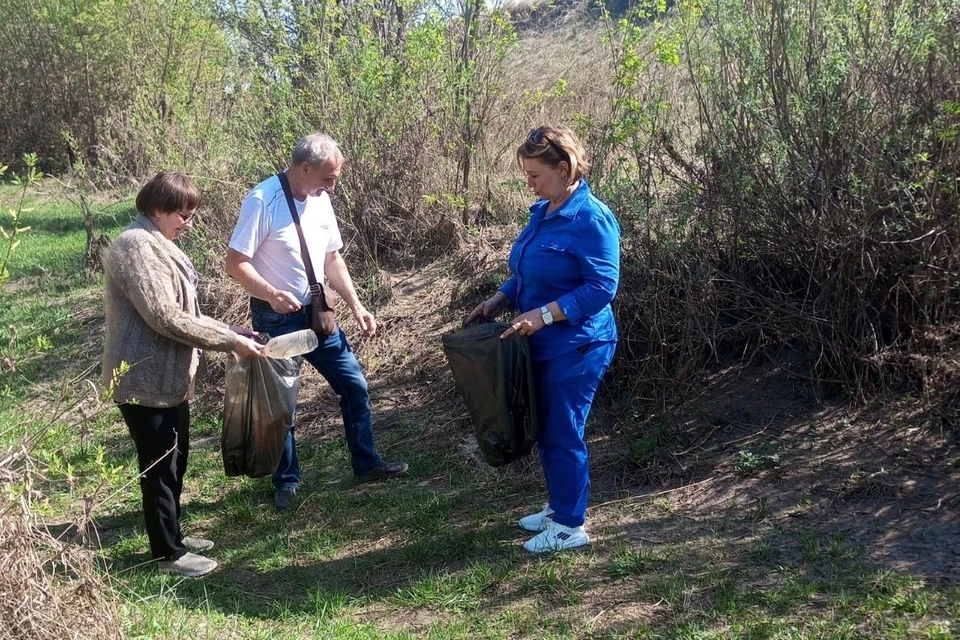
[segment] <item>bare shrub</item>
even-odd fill
[[[620,24],[616,118],[606,130],[608,152],[597,187],[621,215],[627,249],[618,310],[626,356],[620,363],[636,379],[655,383],[640,393],[661,398],[694,382],[709,362],[733,354],[748,358],[774,345],[791,344],[810,354],[812,379],[865,397],[884,387],[917,388],[926,383],[907,356],[924,347],[913,336],[935,332],[960,311],[958,268],[957,176],[960,171],[960,111],[951,100],[960,81],[957,62],[958,18],[950,3],[932,0],[853,7],[844,4],[806,5],[770,0],[764,2],[685,5],[648,38]],[[668,68],[686,69],[687,82],[678,84]]]
[[[0,450],[0,630],[4,638],[31,640],[78,638],[111,640],[124,637],[109,580],[90,545],[95,542],[92,517],[113,482],[119,481],[122,471],[98,461],[98,476],[82,488],[76,504],[80,512],[72,526],[67,528],[80,534],[73,539],[53,536],[37,513],[34,501],[41,496],[39,488],[54,479],[67,482],[72,490],[79,489],[78,477],[67,471],[64,479],[52,465],[40,460],[37,452],[52,426],[59,421],[68,421],[70,428],[83,434],[87,432],[87,422],[100,413],[104,406],[97,394],[88,391],[75,398],[66,383],[57,398],[44,408],[45,418],[41,420],[30,416],[12,429],[24,432],[14,443]],[[3,434],[5,442],[10,440],[8,432]]]
[[[400,268],[464,251],[455,268],[480,269],[471,255],[494,255],[483,239],[486,227],[522,222],[530,201],[512,152],[532,127],[545,122],[572,123],[595,159],[590,185],[617,213],[624,229],[623,280],[616,305],[622,343],[614,374],[638,382],[637,396],[665,401],[693,387],[710,363],[732,356],[747,358],[786,343],[811,354],[811,377],[863,397],[882,387],[924,388],[930,380],[914,365],[958,308],[957,220],[960,125],[957,9],[949,0],[869,3],[709,2],[674,4],[660,0],[637,1],[626,15],[581,22],[575,13],[518,37],[508,14],[467,0],[458,5],[371,0],[346,3],[276,1],[249,12],[242,6],[202,1],[175,9],[134,2],[125,9],[130,30],[110,30],[118,18],[42,1],[37,8],[21,3],[0,22],[11,51],[24,52],[48,28],[57,33],[50,46],[57,64],[24,72],[13,55],[0,61],[0,85],[11,98],[0,106],[0,143],[12,150],[24,140],[14,123],[25,112],[24,133],[55,150],[67,128],[100,176],[176,167],[195,177],[205,192],[204,218],[190,248],[204,273],[208,312],[226,318],[245,318],[244,297],[222,274],[222,260],[241,197],[249,185],[282,168],[296,139],[311,130],[325,130],[340,142],[347,159],[336,205],[347,243],[345,251],[364,294],[390,298],[383,268]],[[491,282],[467,272],[464,292],[486,290]],[[129,48],[142,35],[159,55],[145,57]],[[154,22],[179,30],[146,29]]]
[[[112,640],[123,637],[118,616],[92,552],[60,541],[35,524],[27,501],[4,499],[0,523],[0,625],[6,638],[32,640],[79,638]],[[0,484],[5,490],[15,474],[20,477],[23,452],[8,452],[0,467],[0,472],[4,477]]]

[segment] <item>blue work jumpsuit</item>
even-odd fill
[[[620,226],[615,216],[606,205],[593,195],[586,181],[581,179],[579,187],[558,209],[546,216],[547,200],[539,200],[530,207],[530,220],[514,243],[508,260],[512,275],[500,288],[521,314],[556,301],[567,318],[540,329],[529,337],[538,397],[538,445],[554,521],[570,528],[584,523],[590,485],[588,452],[584,437],[584,428],[597,388],[613,357],[618,335],[611,304],[618,286],[620,265]]]

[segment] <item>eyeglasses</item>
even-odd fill
[[[538,145],[545,141],[550,146],[556,151],[560,158],[565,160],[569,159],[569,155],[560,147],[544,132],[539,128],[533,128],[528,135],[528,141]]]
[[[198,213],[194,210],[195,211],[185,213],[182,211],[176,211],[177,215],[179,216],[183,223],[188,223],[196,219]]]

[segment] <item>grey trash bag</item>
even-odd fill
[[[472,419],[479,447],[486,462],[495,468],[523,457],[530,452],[537,438],[537,411],[531,359],[526,336],[515,334],[506,339],[499,338],[509,325],[491,322],[478,322],[460,331],[442,335],[442,345],[457,385]]]
[[[275,359],[238,358],[231,353],[226,367],[224,421],[221,439],[221,449],[226,476],[246,475],[255,478],[272,474],[277,468],[293,418],[301,383],[300,366],[303,358]]]

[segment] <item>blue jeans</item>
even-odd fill
[[[554,511],[552,519],[559,524],[575,528],[584,524],[590,486],[588,449],[584,439],[585,425],[598,387],[612,360],[617,342],[596,342],[548,360],[533,362],[537,391],[538,423],[538,447],[549,496],[549,505]]]
[[[339,397],[347,444],[351,455],[351,465],[355,475],[363,475],[381,464],[381,460],[375,451],[373,441],[372,415],[367,382],[343,331],[338,328],[338,334],[333,336],[321,335],[318,347],[304,357],[327,381]],[[272,309],[252,308],[253,329],[274,336],[283,335],[310,327],[307,309],[287,314],[276,313]],[[298,487],[301,470],[296,452],[295,421],[288,435],[278,467],[273,476],[273,484],[279,489]]]

